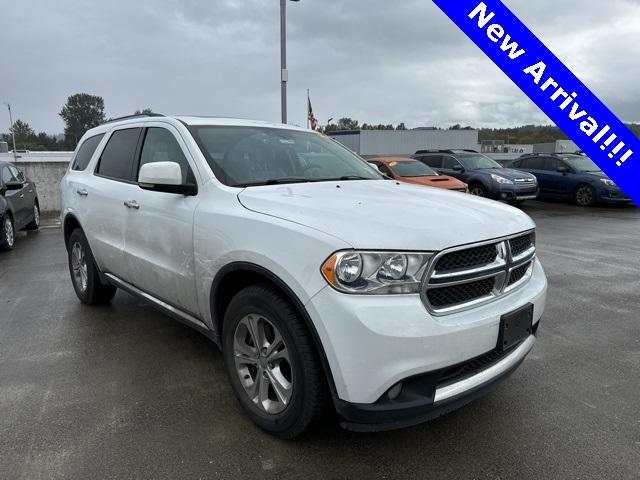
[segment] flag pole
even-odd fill
[[[310,89],[307,89],[307,108],[306,106],[307,112],[306,116],[307,120],[307,129],[310,129],[309,107],[310,99]]]

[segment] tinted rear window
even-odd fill
[[[115,179],[126,180],[131,180],[132,167],[140,132],[140,128],[116,130],[111,136],[100,158],[100,161],[96,173],[103,176]]]
[[[90,161],[94,153],[100,142],[104,136],[104,134],[100,134],[89,138],[83,142],[78,151],[75,158],[72,168],[74,170],[81,171],[85,169]]]
[[[419,158],[419,160],[428,166],[434,168],[441,168],[442,166],[442,155],[429,155],[427,156],[423,156]]]

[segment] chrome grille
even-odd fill
[[[431,305],[435,307],[445,307],[449,305],[461,302],[468,301],[485,296],[490,295],[494,287],[494,280],[491,278],[471,282],[442,288],[436,288],[428,290],[427,295]]]
[[[529,264],[526,264],[521,266],[514,269],[511,273],[509,278],[508,285],[510,286],[519,281],[524,277],[526,273],[529,266]]]
[[[535,246],[535,232],[530,233],[530,234],[514,238],[509,240],[512,255],[516,256],[520,255]]]
[[[492,263],[496,259],[498,252],[495,245],[485,245],[477,247],[453,252],[446,254],[440,258],[436,266],[436,270],[440,272],[446,272],[462,268],[468,268]]]
[[[535,236],[534,231],[470,246],[458,247],[441,252],[435,256],[425,278],[422,299],[429,311],[437,316],[467,309],[493,300],[524,285],[530,278],[535,257]]]

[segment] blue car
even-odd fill
[[[473,150],[419,150],[412,157],[431,167],[442,174],[454,177],[468,184],[470,193],[476,195],[497,200],[503,200],[515,205],[520,204],[525,201],[537,198],[538,192],[538,184],[535,176],[527,173],[505,168],[490,158]]]
[[[583,155],[547,154],[528,154],[515,160],[510,164],[513,168],[536,175],[540,188],[540,197],[554,198],[570,200],[581,206],[590,206],[599,203],[629,204],[631,200],[613,181],[609,179],[591,159]]]

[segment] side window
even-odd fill
[[[435,168],[442,168],[442,156],[440,155],[429,155],[420,157],[419,156],[419,160],[424,163],[430,167]]]
[[[544,170],[544,157],[531,157],[521,161],[520,167],[528,169],[539,170]]]
[[[182,172],[182,184],[195,184],[195,179],[193,173],[183,152],[175,137],[171,132],[164,128],[152,127],[147,130],[142,150],[140,162],[140,167],[145,164],[159,162],[174,162],[180,165]]]
[[[104,136],[104,134],[100,134],[89,138],[83,142],[78,151],[73,162],[72,169],[78,171],[83,171],[87,166],[100,142]]]
[[[560,166],[560,162],[557,158],[547,157],[545,160],[545,170],[549,171],[556,172],[558,167]]]
[[[453,170],[454,166],[459,165],[459,163],[455,158],[448,156],[443,156],[442,168],[448,170]]]
[[[141,128],[133,128],[114,131],[101,155],[96,173],[99,175],[114,179],[131,181],[132,167]]]
[[[8,165],[8,167],[12,175],[15,179],[15,181],[24,182],[25,180],[24,173],[14,166],[12,165]]]

